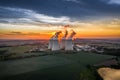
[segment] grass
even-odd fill
[[[52,67],[48,68],[46,68],[39,70],[29,72],[13,76],[8,77],[5,79],[13,80],[17,80],[15,79],[20,80],[79,80],[80,76],[81,69],[82,70],[85,68],[81,65],[76,63],[73,64],[68,64],[57,66]]]
[[[8,47],[0,48],[0,60],[5,60],[14,59],[21,58],[26,56],[30,57],[31,55],[35,55],[33,53],[27,54],[24,53],[28,51],[31,49],[35,48],[37,46],[29,45],[25,45],[23,46],[18,46]],[[37,55],[39,55],[38,53]],[[3,54],[4,54],[4,55],[3,56]]]
[[[78,80],[82,79],[80,78],[82,74],[84,75],[86,74],[87,76],[84,76],[82,77],[84,78],[88,76],[93,78],[94,78],[92,73],[88,70],[86,72],[86,65],[91,65],[95,64],[99,62],[107,59],[112,57],[114,56],[103,55],[90,53],[82,52],[77,52],[74,54],[64,54],[60,52],[58,52],[58,54],[47,55],[45,56],[36,57],[21,59],[16,60],[2,61],[0,63],[0,80],[32,80]],[[86,80],[90,80],[92,79],[88,79]]]
[[[60,56],[71,60],[74,61],[75,61],[81,64],[86,65],[92,65],[105,60],[108,59],[112,58],[115,56],[104,55],[91,53],[85,52],[78,52],[75,54],[58,54],[55,56]]]
[[[0,70],[4,70],[0,72],[0,76],[13,75],[23,73],[32,71],[40,69],[48,68],[60,65],[69,64],[72,62],[68,60],[60,57],[56,57],[49,55],[47,56],[37,57],[22,59],[15,60],[11,61],[13,60],[9,61],[1,61],[0,64]]]
[[[25,45],[27,46],[18,46],[8,47],[0,48],[0,50],[8,50],[9,53],[15,53],[20,54],[25,52],[35,47],[36,46]]]

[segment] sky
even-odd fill
[[[77,38],[119,38],[120,34],[120,0],[0,0],[0,39],[49,39],[55,32],[64,30],[64,25],[68,25],[69,23],[70,27],[68,28],[68,32],[71,28],[72,29],[77,33],[75,36]]]

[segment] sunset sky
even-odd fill
[[[0,0],[0,39],[48,39],[57,31],[63,30],[65,25],[69,24],[71,26],[68,28],[68,32],[71,28],[72,29],[77,33],[75,37],[78,38],[119,38],[120,36],[120,0]]]

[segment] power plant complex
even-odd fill
[[[48,49],[54,51],[60,50],[64,50],[68,51],[73,50],[73,44],[74,46],[73,42],[73,38],[76,33],[74,33],[76,32],[71,29],[68,33],[68,30],[63,31],[65,32],[59,31],[57,32],[50,38],[48,46]],[[61,39],[59,39],[59,35],[62,34],[63,35]]]

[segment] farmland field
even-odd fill
[[[23,46],[18,46],[8,47],[0,48],[0,50],[8,50],[9,53],[18,53],[16,54],[24,53],[24,52],[29,50],[37,46],[25,45]]]
[[[57,52],[60,54],[47,55],[45,56],[36,57],[21,59],[14,60],[2,61],[0,63],[0,79],[5,80],[36,80],[36,79],[43,80],[79,80],[80,78],[80,74],[85,70],[87,65],[92,65],[105,60],[111,58],[115,56],[102,55],[96,54],[91,53],[81,52],[74,54],[65,54]],[[94,76],[94,74],[90,74],[88,75]],[[93,78],[89,79],[91,80]]]

